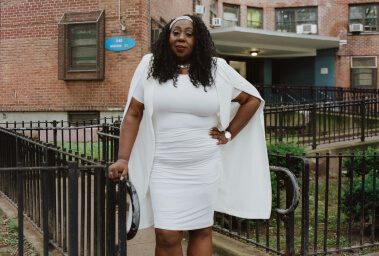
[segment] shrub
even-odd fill
[[[298,156],[307,155],[307,150],[306,152],[305,146],[300,146],[294,143],[280,143],[282,144],[272,145],[273,144],[267,145],[267,149],[269,154],[277,154],[285,156],[285,155],[289,153],[295,155],[293,156]],[[279,162],[276,156],[269,156],[269,163],[270,165],[286,167],[286,163],[285,158],[279,158]],[[293,170],[297,178],[298,177],[299,177],[301,173],[303,166],[302,167],[302,162],[299,161],[295,166],[294,170]]]
[[[353,186],[352,197],[350,197],[350,183],[348,180],[347,185],[342,186],[343,195],[342,196],[341,209],[348,217],[350,213],[349,206],[350,208],[350,202],[352,202],[352,213],[351,213],[353,221],[360,221],[361,215],[361,210],[362,206],[361,202],[363,194],[362,191],[362,178],[360,177],[353,180]],[[375,209],[376,217],[379,217],[379,173],[377,169],[376,174],[376,194],[375,199],[373,195],[374,190],[373,183],[373,171],[372,171],[365,175],[365,180],[364,195],[365,199],[364,204],[364,217],[365,221],[368,221],[372,215],[372,209],[374,201],[375,203]]]
[[[289,153],[298,156],[306,155],[307,153],[304,146],[300,146],[293,143],[282,143],[275,145],[267,145],[267,149],[269,154],[278,154],[284,156]],[[283,189],[283,184],[281,183],[277,184],[276,177],[276,173],[271,172],[272,196],[272,207],[274,210],[277,206],[276,197],[276,189]],[[282,157],[278,158],[277,156],[269,156],[269,164],[276,166],[286,167],[286,160]],[[303,166],[301,161],[295,163],[294,170],[293,170],[296,177],[300,180],[299,178],[302,171]],[[283,201],[284,197],[284,193],[280,193],[280,201]],[[285,204],[282,204],[282,208],[285,206]]]
[[[353,160],[353,170],[354,176],[361,176],[363,173],[363,167],[364,169],[363,161],[363,157],[354,157]],[[356,149],[353,151],[355,155],[361,155],[365,152],[366,155],[374,155],[375,152],[379,157],[379,152],[379,151],[374,149],[370,147],[365,151],[362,151],[358,149]],[[374,157],[366,157],[366,174],[371,173],[374,168]],[[347,172],[348,177],[350,175],[351,167],[351,157],[348,157],[343,160],[343,167]],[[377,169],[379,165],[379,158],[378,156],[377,158]],[[345,152],[345,154],[349,154],[349,152]]]

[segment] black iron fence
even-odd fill
[[[311,104],[295,105],[291,105],[276,107],[267,107],[264,111],[265,119],[266,139],[268,144],[275,144],[285,142],[294,143],[302,145],[311,145],[314,150],[318,145],[357,139],[364,141],[368,137],[379,136],[379,97],[376,98],[363,98],[358,100],[327,102],[314,102]]]
[[[378,246],[378,231],[376,218],[379,214],[377,207],[379,203],[377,179],[378,162],[377,155],[356,155],[352,154],[344,155],[340,154],[336,156],[327,155],[305,156],[301,157],[270,155],[270,165],[285,167],[296,175],[301,184],[301,194],[299,206],[295,207],[294,199],[297,193],[290,176],[282,174],[283,170],[272,170],[273,204],[273,211],[270,220],[253,220],[241,219],[223,214],[215,213],[215,229],[264,248],[280,255],[313,255],[347,251],[369,247]],[[63,161],[79,161],[79,195],[86,195],[88,169],[92,175],[101,172],[95,172],[93,168],[100,165],[98,161],[107,162],[116,161],[118,146],[119,122],[96,125],[98,141],[93,141],[88,143],[97,143],[101,146],[94,150],[94,155],[99,156],[99,161],[92,160],[91,154],[84,154],[74,153],[38,142],[21,134],[17,134],[7,129],[0,129],[0,134],[10,134],[15,145],[17,140],[26,141],[23,152],[37,152],[44,157],[42,161],[28,153],[21,154],[24,166],[42,166],[44,162],[48,163],[48,149],[53,149],[56,166],[55,172],[56,181],[61,168],[67,168],[65,164],[57,164]],[[327,114],[326,121],[339,110],[337,118],[344,120],[364,112],[363,118],[357,117],[361,126],[345,125],[351,130],[358,130],[357,133],[349,131],[361,139],[367,136],[374,136],[377,127],[375,122],[366,120],[378,118],[376,112],[378,101],[370,99],[365,99],[360,101],[351,101],[345,104],[337,103],[312,104],[299,111],[305,111],[308,107],[319,110],[311,113],[312,120],[321,118],[318,113]],[[0,161],[12,161],[13,165],[17,164],[15,150],[2,150]],[[0,186],[16,187],[15,173],[13,178],[4,183],[0,182]],[[115,249],[113,235],[118,233],[106,234],[106,237],[110,237],[109,250]],[[112,189],[111,184],[103,181],[109,194],[121,189]],[[64,190],[63,182],[55,182],[55,191]],[[9,197],[16,201],[17,190],[13,189]],[[31,177],[36,170],[31,170],[29,174],[25,173],[24,181]],[[30,131],[25,127],[17,132],[23,132],[27,135]],[[362,130],[362,119],[365,127],[371,127],[370,131]],[[88,244],[80,242],[78,246],[85,249]],[[328,120],[325,127],[333,127],[332,122]],[[287,113],[288,109],[281,108],[281,112],[275,114]],[[276,112],[265,112],[267,129],[267,115]],[[319,137],[325,136],[322,132],[317,132]],[[280,208],[287,208],[291,210],[283,212]],[[39,187],[31,182],[31,188]],[[288,140],[286,136],[282,136],[282,141]],[[282,125],[288,122],[282,118]],[[41,177],[43,169],[36,176]],[[55,209],[56,217],[60,214]],[[105,212],[106,216],[114,214]],[[107,210],[115,207],[107,206]],[[41,187],[41,181],[36,183]],[[34,148],[35,143],[40,146]],[[86,222],[79,219],[79,223]],[[57,189],[60,183],[62,188]],[[79,224],[79,230],[83,230]],[[339,129],[328,129],[335,131]],[[84,234],[83,239],[87,239]]]
[[[300,145],[311,146],[314,150],[318,145],[350,140],[359,139],[364,142],[367,137],[379,136],[379,93],[373,98],[365,98],[326,102],[326,101],[308,103],[300,105],[267,106],[264,110],[266,138],[267,144],[275,144],[284,142],[295,143]],[[121,116],[105,119],[101,125],[98,120],[89,120],[73,122],[62,121],[28,122],[11,122],[0,123],[0,127],[2,127],[12,130],[40,141],[50,143],[56,147],[65,148],[81,155],[83,154],[92,158],[103,159],[103,148],[102,141],[99,137],[106,128],[106,134],[110,128],[116,133],[117,123],[121,123]]]
[[[54,120],[52,121],[8,122],[0,123],[0,127],[6,128],[7,130],[11,130],[40,142],[47,143],[54,147],[67,150],[69,152],[74,152],[74,154],[90,159],[102,159],[102,142],[98,135],[98,131],[102,131],[103,127],[120,122],[122,116],[108,118],[76,121],[74,122],[68,121],[58,121]]]
[[[24,216],[44,235],[44,254],[48,256],[48,242],[65,255],[126,255],[126,240],[133,238],[137,231],[139,215],[133,214],[133,225],[127,236],[126,229],[127,204],[129,200],[138,213],[138,199],[133,187],[129,182],[113,181],[107,179],[107,167],[104,162],[100,163],[89,156],[74,154],[69,150],[61,149],[0,127],[0,193],[19,208],[19,220]],[[19,225],[20,238],[22,236],[22,220]],[[19,251],[22,251],[22,239],[19,239]],[[126,199],[127,189],[132,198]]]
[[[377,98],[379,94],[379,89],[359,89],[338,87],[320,86],[309,86],[289,85],[279,84],[281,85],[269,84],[257,84],[256,87],[259,91],[266,102],[266,105],[270,106],[275,105],[301,104],[315,102],[323,102],[346,101],[355,100],[365,98]]]
[[[377,154],[364,155],[344,154],[340,153],[339,155],[320,155],[297,157],[289,155],[283,156],[270,155],[271,161],[278,165],[287,166],[291,172],[295,173],[301,183],[301,195],[299,205],[294,211],[286,215],[282,215],[274,211],[270,220],[249,220],[216,213],[215,228],[231,236],[266,249],[279,255],[311,255],[332,254],[344,252],[351,252],[379,246],[379,229],[378,225],[379,211],[379,158]],[[272,176],[273,190],[273,204],[274,208],[284,204],[288,207],[293,196],[293,190],[288,180],[281,183],[278,176]],[[287,187],[284,194],[277,189],[282,186]]]
[[[364,155],[344,154],[341,153],[337,155],[315,155],[306,157],[310,164],[308,180],[308,186],[304,188],[303,194],[309,194],[309,197],[301,197],[307,200],[302,204],[307,207],[304,209],[309,212],[308,217],[300,221],[305,224],[304,230],[309,238],[307,251],[309,251],[308,255],[330,254],[338,252],[351,251],[354,249],[362,249],[375,246],[379,246],[378,217],[379,198],[378,183],[379,159],[376,153],[369,155]]]

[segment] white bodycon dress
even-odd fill
[[[203,86],[197,88],[192,84],[188,75],[179,75],[176,88],[171,80],[154,88],[153,107],[153,122],[156,140],[154,161],[149,184],[153,211],[155,228],[171,230],[192,230],[213,226],[213,217],[218,185],[222,168],[220,149],[216,139],[212,139],[208,134],[211,128],[217,126],[217,113],[219,105],[216,86],[208,87],[206,93]],[[143,103],[143,86],[139,85],[134,93],[133,98]],[[235,98],[241,91],[235,89]]]

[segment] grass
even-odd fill
[[[327,225],[327,235],[326,244],[328,250],[337,248],[338,200],[338,174],[331,172],[329,175],[328,207],[328,213],[327,221],[325,221],[326,183],[326,177],[320,175],[318,182],[318,198],[316,195],[316,180],[315,171],[310,171],[309,206],[309,252],[324,250],[324,242],[325,222]],[[301,231],[302,223],[302,203],[301,198],[299,204],[294,213],[294,245],[296,254],[300,253],[301,247],[301,239],[302,235]],[[349,218],[341,210],[339,248],[349,247],[348,235],[349,233],[348,224]],[[276,218],[277,214],[273,212],[269,223],[269,243],[270,247],[276,248],[277,242]],[[347,252],[335,253],[333,255],[362,255],[377,251],[377,247],[359,249]],[[285,250],[286,246],[286,231],[283,220],[279,220],[280,232],[280,250]],[[352,239],[351,246],[359,245],[360,223],[353,223],[352,232]],[[266,245],[266,221],[260,221],[259,232],[259,242]],[[250,238],[256,241],[256,221],[250,221]],[[367,224],[363,239],[363,243],[370,243],[370,238],[371,230]],[[280,200],[281,209],[285,207],[285,193],[281,193]],[[233,231],[237,232],[236,218],[233,218]],[[242,235],[246,236],[246,224],[242,224]],[[229,220],[227,216],[224,221],[225,228],[229,228]],[[219,225],[221,220],[218,213],[216,216],[216,224]],[[316,213],[316,202],[318,207],[317,211],[317,215],[318,222],[316,227],[315,221]],[[343,176],[342,184],[346,181]],[[246,223],[245,219],[242,223]]]
[[[16,218],[7,218],[5,214],[0,210],[0,256],[11,255],[19,255],[18,250],[18,223]],[[37,256],[38,254],[31,244],[24,239],[24,251],[21,255],[33,256]]]
[[[103,142],[99,141],[94,143],[87,142],[87,143],[82,142],[76,143],[78,142],[70,142],[72,143],[66,142],[58,142],[56,146],[67,151],[71,150],[74,155],[77,151],[78,155],[85,155],[86,157],[90,156],[92,159],[103,160],[103,154],[102,156],[103,148]],[[112,142],[109,142],[109,148],[112,148]],[[109,158],[111,158],[112,154],[112,152],[109,153]]]

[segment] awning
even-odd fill
[[[218,54],[222,56],[253,57],[251,55],[251,51],[258,51],[258,57],[270,58],[283,57],[316,56],[316,51],[320,49],[337,48],[339,47],[339,38],[326,36],[302,34],[264,30],[260,29],[249,28],[234,26],[236,27],[224,27],[211,30],[210,32],[217,49]]]

